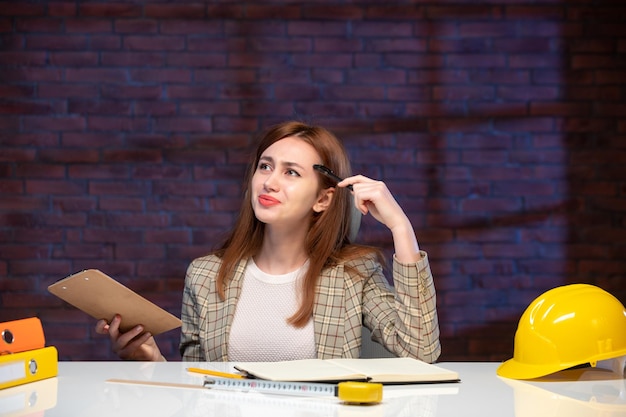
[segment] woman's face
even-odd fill
[[[326,209],[330,196],[322,197],[327,194],[319,191],[319,178],[312,166],[320,162],[321,158],[313,147],[301,139],[291,136],[277,141],[266,149],[261,156],[253,176],[251,184],[251,203],[257,219],[265,224],[273,226],[300,227],[309,225],[308,220],[313,210],[320,211]]]

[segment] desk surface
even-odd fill
[[[238,416],[288,416],[389,417],[408,416],[433,417],[437,416],[524,417],[626,416],[626,381],[612,372],[594,369],[567,371],[548,381],[523,382],[501,378],[495,374],[498,363],[441,363],[437,365],[459,372],[461,383],[385,386],[382,404],[359,406],[342,404],[335,398],[315,398],[232,392],[203,389],[177,388],[107,383],[110,378],[202,385],[203,377],[187,373],[186,367],[194,366],[223,371],[233,371],[229,363],[185,363],[181,362],[153,363],[120,362],[60,362],[58,377],[0,391],[0,416],[30,415],[39,410],[45,410],[45,416],[113,416],[117,417],[134,416],[215,416],[219,417]]]

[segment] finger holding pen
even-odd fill
[[[397,259],[402,262],[416,262],[422,258],[417,240],[410,220],[393,196],[384,182],[371,179],[362,175],[353,176],[342,179],[331,170],[323,165],[315,164],[312,168],[337,182],[337,187],[346,187],[353,192],[356,208],[364,215],[370,213],[376,220],[386,225],[391,231],[393,236],[395,253]]]

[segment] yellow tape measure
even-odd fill
[[[309,396],[334,396],[345,403],[356,404],[372,404],[381,402],[383,395],[383,385],[379,383],[361,382],[341,382],[337,384],[293,382],[285,382],[251,379],[213,378],[205,378],[204,387],[211,389],[220,389],[246,392],[251,391],[273,394],[284,395]]]
[[[383,385],[379,383],[361,382],[342,382],[337,385],[337,392],[336,396],[341,400],[347,403],[360,404],[370,404],[382,402],[383,392]]]

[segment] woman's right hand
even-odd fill
[[[116,315],[110,323],[105,320],[99,320],[96,324],[95,329],[96,333],[101,334],[108,335],[111,342],[112,349],[121,359],[141,361],[165,361],[155,340],[149,332],[144,332],[143,326],[139,325],[124,333],[121,332],[119,328],[121,321],[121,316]]]

